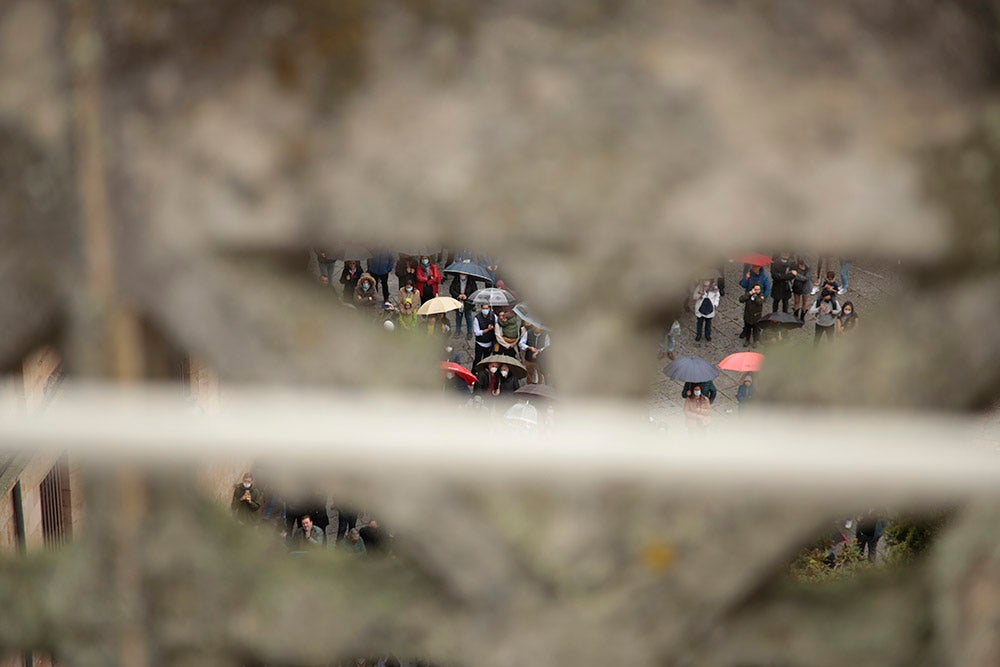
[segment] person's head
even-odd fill
[[[692,387],[692,392],[691,392],[694,397],[699,397],[702,393],[702,389],[701,385],[694,385],[694,387]]]
[[[498,311],[498,319],[502,322],[506,322],[510,317],[510,312],[504,310]]]
[[[320,283],[323,285],[329,285],[329,276],[325,275],[320,275]]]
[[[758,284],[756,284],[751,288],[750,293],[754,295],[759,294],[761,291],[761,286]]]
[[[499,368],[499,364],[498,364],[494,362],[488,365],[488,371],[491,373],[495,373],[497,372]]]
[[[423,254],[420,258],[420,264],[425,267],[430,265],[430,260],[429,256]]]
[[[759,274],[761,270],[762,267],[757,265],[753,265],[752,267],[751,265],[751,272],[755,274]]]
[[[506,378],[510,374],[510,370],[508,366],[509,365],[504,364],[502,366],[501,364],[499,371],[502,377]]]
[[[356,543],[360,538],[360,531],[356,528],[352,528],[348,534],[348,538],[352,543]]]
[[[361,282],[362,289],[366,291],[371,289],[373,285],[373,280],[368,278],[364,278]]]
[[[845,317],[851,316],[855,313],[853,303],[850,301],[845,301],[842,307],[842,312]]]
[[[487,304],[482,304],[481,307],[481,312],[484,316],[488,316],[490,314],[491,310],[490,306]]]
[[[404,290],[408,292],[412,292],[414,288],[414,282],[412,278],[407,278],[404,284]]]
[[[243,488],[248,489],[252,487],[253,481],[253,477],[252,473],[248,471],[243,475],[242,480],[242,484]]]
[[[748,376],[743,380],[743,385],[748,387],[752,385],[753,379],[752,381],[752,377]]]
[[[345,265],[348,269],[353,270],[357,269],[359,263],[355,260],[346,260]]]
[[[379,525],[377,521],[373,519],[368,522],[368,527],[369,527],[376,530],[379,529]]]
[[[311,515],[305,514],[300,519],[300,524],[304,532],[310,532],[313,526],[313,521]]]
[[[802,257],[797,257],[796,262],[798,269],[804,269],[808,266],[804,258]]]
[[[826,274],[826,281],[832,282],[836,279],[835,278],[836,275],[834,271],[827,271]]]
[[[822,300],[826,302],[830,302],[832,300],[834,292],[831,288],[825,288],[822,292]]]
[[[712,279],[707,279],[703,281],[703,286],[706,290],[710,290],[714,286],[714,282],[716,282]]]
[[[786,251],[784,251],[779,254],[779,259],[783,262],[788,262],[790,259],[790,253]]]

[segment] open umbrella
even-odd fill
[[[495,354],[485,358],[476,365],[475,369],[479,370],[487,366],[492,363],[503,364],[507,365],[512,371],[517,378],[522,379],[527,375],[527,370],[517,358],[505,355]]]
[[[474,304],[481,305],[489,305],[492,307],[507,307],[515,305],[517,301],[516,297],[510,292],[504,289],[493,287],[478,290],[468,297]]]
[[[773,312],[760,319],[758,323],[762,328],[772,327],[793,329],[794,328],[800,328],[805,324],[799,318],[791,314],[782,312]]]
[[[460,364],[453,362],[441,362],[441,368],[446,372],[451,372],[464,380],[468,386],[476,382],[476,377],[471,371]]]
[[[763,354],[752,352],[741,352],[728,355],[718,365],[720,369],[742,372],[759,371],[764,358]]]
[[[736,258],[736,261],[754,266],[766,266],[773,263],[772,257],[759,253],[751,253]]]
[[[456,261],[442,271],[446,273],[461,274],[489,282],[493,283],[493,278],[489,273],[486,268],[468,259],[464,260]]]
[[[513,307],[514,313],[518,315],[524,321],[543,330],[547,331],[551,330],[547,326],[543,325],[531,312],[523,302]]]
[[[703,382],[712,380],[719,375],[718,369],[707,361],[699,357],[686,356],[677,358],[663,369],[663,373],[669,378],[683,382]]]
[[[421,305],[417,312],[418,315],[433,315],[451,312],[463,308],[462,302],[450,297],[443,297],[439,296],[431,299]]]
[[[541,398],[548,400],[557,400],[556,393],[554,389],[551,386],[542,384],[527,384],[514,391],[514,393],[529,396]]]

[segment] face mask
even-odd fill
[[[701,390],[694,390],[694,394],[696,397],[701,396]]]
[[[411,292],[413,291],[413,287],[412,286],[408,286],[405,288],[407,292]]]
[[[501,372],[502,377],[506,378],[508,376],[509,372],[510,371],[504,370]]]
[[[496,367],[490,367],[489,370],[490,373],[496,373],[497,369]]]
[[[446,373],[446,378],[449,379],[449,380],[454,378],[454,374],[450,372]]]
[[[422,265],[427,266],[429,265],[429,261],[428,259],[424,259],[422,260],[421,261]]]
[[[362,287],[362,289],[366,291],[369,289],[370,289],[371,285],[367,283],[365,283]]]
[[[481,311],[484,316],[489,315],[490,311],[488,308],[483,308]]]
[[[849,315],[853,312],[851,309],[847,309],[843,311],[845,315]]]
[[[245,489],[249,489],[252,485],[252,482],[243,482],[243,486]]]

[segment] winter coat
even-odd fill
[[[800,267],[797,265],[792,268],[796,271],[796,275],[792,277],[792,293],[798,295],[806,295],[811,293],[811,271],[808,265]]]
[[[395,263],[395,259],[393,253],[386,251],[382,251],[376,253],[373,257],[368,260],[367,264],[368,268],[368,272],[375,276],[380,276],[387,275],[393,270]]]
[[[459,296],[464,293],[468,297],[478,289],[478,284],[476,279],[470,276],[466,276],[465,292],[461,292],[460,275],[455,275],[449,287],[449,293],[452,298],[459,300]],[[463,301],[466,310],[471,310],[475,308],[475,304],[468,300]]]
[[[711,319],[715,317],[720,299],[720,291],[714,286],[706,290],[703,284],[699,284],[699,286],[695,289],[692,297],[693,301],[693,309],[696,317]],[[712,310],[710,314],[702,314],[701,309],[702,302],[707,297],[712,306]]]
[[[700,385],[702,389],[702,396],[707,397],[710,403],[714,403],[718,393],[713,381],[709,380],[710,381],[698,382],[688,382],[683,385],[681,397],[682,399],[686,399],[690,390],[691,392],[696,385]]]
[[[749,273],[749,278],[745,277],[739,283],[742,288],[748,293],[754,285],[760,285],[762,295],[765,300],[769,298],[771,293],[771,280],[767,272],[762,267],[756,275],[752,270]]]
[[[711,420],[711,405],[706,397],[703,395],[699,397],[691,396],[684,401],[683,410],[688,423],[702,426],[706,426]]]
[[[795,266],[794,260],[790,258],[785,262],[781,261],[780,257],[776,257],[771,265],[772,297],[775,299],[786,299],[791,297],[793,277],[790,272]]]
[[[262,492],[257,486],[252,486],[248,489],[244,488],[241,483],[234,487],[231,504],[231,509],[238,518],[245,519],[251,519],[255,517],[261,505],[263,498]],[[241,500],[246,491],[250,491],[250,501]]]
[[[416,272],[418,263],[416,259],[410,256],[404,255],[400,255],[395,267],[395,274],[398,280],[400,288],[404,287],[408,279],[412,279],[415,287],[417,287]]]
[[[763,307],[766,298],[762,293],[753,295],[747,294],[739,296],[739,302],[744,303],[744,324],[756,325],[762,317]]]
[[[349,268],[346,263],[341,273],[340,282],[344,287],[344,294],[345,300],[349,300],[353,298],[355,289],[363,273],[360,265],[352,271]]]
[[[374,277],[368,273],[363,273],[355,288],[353,303],[360,308],[369,308],[378,304],[379,300]],[[366,291],[364,286],[368,283],[369,287]]]
[[[438,267],[434,263],[430,263],[427,267],[418,264],[416,272],[416,287],[420,292],[425,301],[438,295],[439,287],[442,280],[442,275]]]

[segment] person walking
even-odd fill
[[[820,297],[808,312],[816,316],[814,344],[818,344],[823,335],[828,337],[828,342],[832,342],[836,321],[841,309],[835,298],[836,288],[832,287],[825,287]]]
[[[744,303],[744,328],[739,337],[744,339],[743,347],[746,347],[752,344],[756,348],[760,339],[760,327],[759,322],[762,316],[763,306],[766,299],[763,295],[761,285],[755,284],[746,294],[739,296],[739,302]]]
[[[720,299],[720,293],[713,280],[707,280],[700,283],[695,290],[692,298],[695,306],[696,322],[696,331],[695,342],[701,341],[704,332],[705,339],[710,342],[712,338],[712,323],[715,316]]]

